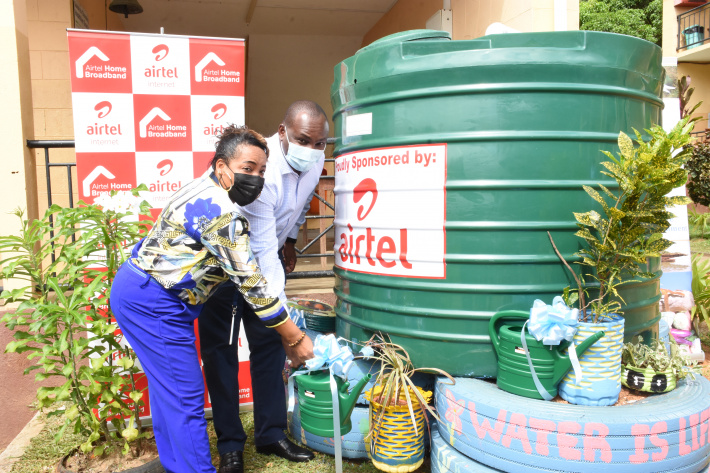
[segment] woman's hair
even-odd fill
[[[232,124],[226,127],[218,136],[218,141],[216,144],[216,151],[214,156],[210,162],[210,165],[214,171],[218,159],[222,159],[228,164],[233,158],[238,156],[238,148],[242,146],[254,146],[263,150],[268,158],[269,154],[269,150],[266,141],[262,135],[246,126],[237,126]]]

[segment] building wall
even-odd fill
[[[709,128],[710,102],[710,64],[700,64],[679,62],[677,68],[678,78],[689,76],[691,80],[691,86],[695,89],[690,101],[690,107],[702,101],[703,103],[695,114],[701,117],[695,127],[696,132]],[[673,0],[663,0],[663,23],[662,40],[663,58],[677,58],[678,32],[678,26],[677,15],[687,12],[692,7],[676,7]]]
[[[677,55],[676,49],[677,43],[677,15],[688,9],[686,8],[680,8],[676,9],[674,5],[674,0],[663,0],[662,36],[662,43],[663,57],[676,57]]]
[[[365,35],[362,40],[363,47],[385,36],[399,32],[414,29],[424,29],[426,25],[426,21],[438,11],[443,8],[444,0],[399,0]]]
[[[294,101],[304,99],[315,101],[323,107],[330,119],[331,117],[330,88],[333,81],[333,67],[343,60],[353,55],[360,46],[361,38],[357,36],[277,35],[251,34],[247,41],[246,117],[249,126],[268,136],[276,132],[287,108]],[[333,128],[331,119],[331,137]]]
[[[25,211],[25,218],[36,218],[38,210],[35,190],[36,182],[31,154],[25,145],[25,141],[32,138],[32,92],[30,86],[30,66],[28,58],[28,43],[27,12],[24,0],[7,0],[0,3],[0,42],[3,46],[0,50],[0,82],[3,86],[3,92],[0,98],[0,106],[3,112],[0,118],[0,141],[3,145],[3,165],[0,171],[0,196],[3,212],[0,212],[0,226],[3,235],[18,235],[21,227],[20,220],[9,212],[18,208]],[[1,281],[3,289],[12,289],[24,285],[23,281]]]
[[[522,32],[555,31],[555,0],[451,0],[453,20],[453,39],[473,39],[484,35],[487,28],[494,22],[498,22]],[[566,0],[566,30],[579,30],[579,0]]]
[[[686,75],[690,77],[691,81],[691,85],[695,90],[691,97],[689,106],[693,106],[699,102],[703,102],[702,104],[694,114],[701,117],[695,127],[695,131],[701,131],[708,128],[708,117],[710,114],[710,65],[705,64],[678,63],[678,78]]]
[[[34,114],[34,138],[40,140],[65,140],[74,138],[71,98],[70,71],[66,29],[73,27],[73,4],[72,0],[26,0],[29,47],[29,58],[31,69],[32,102]],[[111,0],[74,0],[78,2],[88,14],[89,29],[123,31],[118,15],[106,9]],[[52,168],[52,189],[53,203],[68,205],[68,188],[65,168]],[[41,213],[47,208],[46,179],[43,150],[34,150],[38,181],[37,186],[37,195]],[[52,162],[75,162],[74,149],[51,149],[50,158]],[[74,192],[75,202],[78,196],[76,187]],[[77,180],[74,172],[73,180]]]

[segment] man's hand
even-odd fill
[[[292,368],[297,368],[305,363],[305,361],[313,357],[313,345],[312,341],[302,330],[297,327],[293,321],[289,318],[282,324],[274,327],[281,337],[286,354]]]
[[[291,367],[295,369],[305,364],[305,361],[314,357],[312,341],[306,334],[299,343],[293,347],[288,346],[288,344],[285,339],[282,339],[287,358],[290,362]]]
[[[295,243],[286,241],[283,247],[283,251],[285,266],[285,273],[288,274],[295,270],[297,258],[295,247]]]

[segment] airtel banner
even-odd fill
[[[390,276],[421,278],[446,278],[445,247],[446,194],[445,190],[447,149],[446,144],[431,144],[364,150],[339,156],[335,160],[335,266],[352,271]]]
[[[68,30],[78,180],[81,200],[91,203],[99,194],[113,190],[128,190],[143,182],[154,195],[147,200],[159,210],[175,191],[207,169],[207,160],[194,154],[215,152],[216,134],[228,124],[244,125],[244,68],[245,48],[243,40],[199,38],[179,36]]]
[[[153,208],[152,215],[156,216],[176,190],[205,172],[214,153],[217,134],[228,124],[244,125],[244,71],[245,45],[242,39],[217,39],[164,35],[68,30],[77,171],[80,198],[89,204],[102,193],[132,189],[143,183],[151,190],[147,198]],[[242,361],[239,369],[240,403],[252,404],[249,361]],[[239,360],[248,360],[248,346],[245,337],[238,337]],[[142,416],[151,415],[147,389],[143,394],[144,407]],[[212,407],[205,391],[205,408]],[[120,329],[115,336],[121,341]]]

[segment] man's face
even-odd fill
[[[329,128],[327,120],[322,114],[316,118],[311,118],[306,112],[298,115],[287,129],[285,124],[280,124],[278,131],[281,144],[284,154],[288,154],[289,142],[308,148],[315,149],[324,150],[326,145]],[[288,130],[288,139],[285,135]]]

